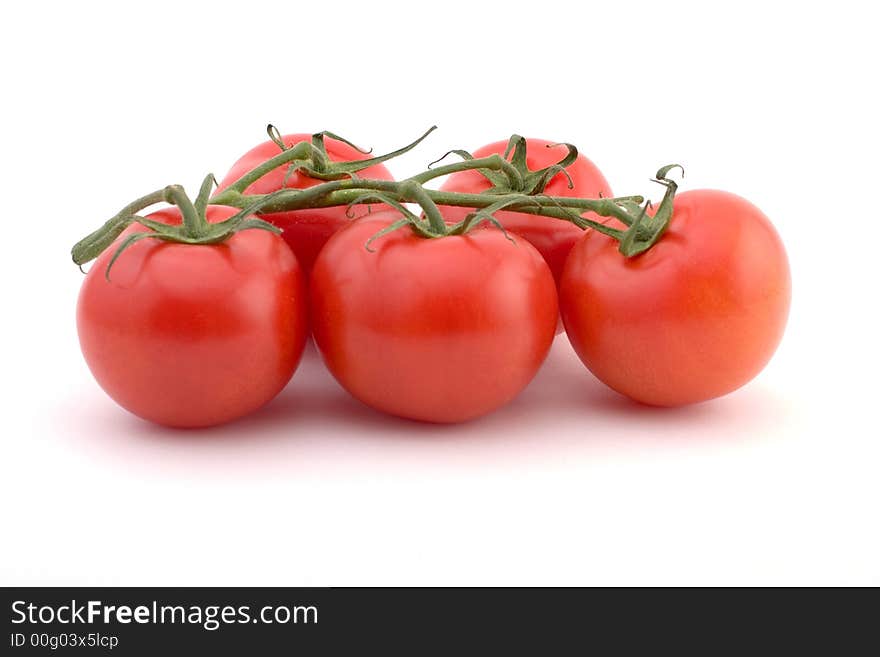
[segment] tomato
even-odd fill
[[[519,235],[530,242],[545,259],[556,281],[560,279],[568,253],[583,234],[583,230],[571,223],[563,220],[524,213],[502,210],[493,214],[506,229]],[[573,186],[570,190],[568,180],[561,172],[554,176],[544,189],[545,195],[590,198],[609,197],[613,196],[610,186],[598,168],[589,159],[579,154],[577,160],[566,168]],[[567,153],[566,147],[546,140],[530,138],[526,140],[527,152],[526,163],[530,170],[539,170],[559,162]],[[488,180],[474,169],[449,175],[440,190],[464,193],[480,193],[491,186]],[[494,154],[503,154],[508,145],[508,141],[499,141],[482,147],[472,154],[476,159]],[[445,218],[451,222],[461,221],[472,209],[444,206],[443,211]],[[587,213],[587,217],[599,220],[595,215]]]
[[[171,427],[197,427],[214,425],[243,416],[271,400],[289,381],[301,358],[306,336],[306,289],[303,274],[292,252],[277,234],[251,228],[237,233],[221,244],[191,245],[144,239],[126,249],[113,265],[108,282],[105,273],[116,246],[103,251],[85,278],[78,300],[77,325],[82,352],[98,383],[117,403],[140,417]],[[206,218],[212,223],[233,216],[235,209],[209,205]],[[180,224],[180,212],[174,208],[154,213],[149,218],[165,223]],[[133,232],[148,230],[138,225],[127,228],[117,243]]]
[[[310,272],[317,255],[331,235],[351,220],[345,206],[309,209],[258,215],[283,230],[282,236],[293,250],[305,272]],[[248,194],[266,194],[278,191],[284,188],[303,189],[327,182],[309,177],[299,172],[290,175],[285,183],[288,167],[284,165],[263,176],[244,190]],[[280,153],[280,148],[275,142],[268,140],[252,149],[239,158],[219,184],[218,191],[223,190],[249,171]],[[369,157],[343,142],[325,136],[324,142],[331,161],[363,160]],[[358,177],[383,180],[393,180],[392,175],[384,165],[379,162],[358,172]],[[288,147],[304,141],[311,141],[312,136],[308,134],[292,134],[281,137]]]
[[[618,253],[616,240],[589,230],[571,251],[560,285],[561,314],[570,340],[583,363],[603,382],[628,397],[650,405],[675,406],[712,399],[735,390],[756,376],[772,356],[782,337],[790,306],[791,284],[787,257],[780,238],[766,216],[747,200],[729,193],[709,189],[684,192],[674,198],[672,219],[665,234],[648,251],[629,259]]]
[[[440,423],[464,421],[492,411],[515,397],[535,375],[553,340],[558,312],[556,292],[552,275],[537,251],[524,240],[509,241],[500,230],[476,230],[463,235],[425,239],[405,227],[374,240],[367,251],[364,243],[401,216],[387,211],[359,219],[333,236],[317,259],[310,282],[313,336],[329,371],[353,396],[377,410],[412,419]]]

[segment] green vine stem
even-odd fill
[[[622,231],[581,216],[581,212],[592,212],[600,216],[617,218],[626,225],[630,225],[635,219],[617,199],[588,199],[584,198],[517,194],[495,195],[446,192],[424,188],[419,185],[420,197],[429,199],[434,205],[456,206],[483,209],[502,200],[509,202],[505,209],[520,212],[551,217],[569,221],[585,229],[589,227],[619,240]],[[262,213],[284,212],[301,209],[330,207],[349,204],[366,191],[379,191],[395,196],[399,202],[419,203],[419,199],[412,193],[414,180],[411,178],[403,181],[392,181],[361,179],[332,181],[302,190],[284,190],[267,195],[244,195],[227,189],[215,196],[211,203],[243,208],[257,202],[262,204]],[[624,199],[635,204],[643,202],[643,198],[635,196]]]
[[[407,152],[424,140],[434,127],[405,147],[379,157],[341,162],[331,161],[324,148],[324,136],[342,139],[330,132],[314,134],[312,141],[286,147],[276,129],[270,125],[269,134],[279,147],[280,153],[246,173],[227,188],[209,196],[216,182],[212,175],[205,178],[193,203],[179,185],[171,185],[135,200],[72,248],[73,261],[81,267],[111,245],[127,226],[136,221],[154,231],[141,236],[194,244],[214,244],[245,228],[276,229],[264,221],[247,217],[257,212],[269,213],[383,202],[400,210],[403,217],[394,227],[408,226],[424,238],[461,234],[485,220],[497,224],[491,213],[501,209],[549,217],[570,222],[583,229],[592,229],[618,241],[621,254],[631,258],[648,250],[659,240],[671,221],[673,199],[678,185],[667,176],[677,165],[662,167],[654,180],[667,188],[656,212],[650,215],[641,195],[596,199],[545,195],[542,190],[553,176],[566,173],[564,168],[577,154],[575,147],[565,143],[569,153],[558,163],[534,172],[525,166],[525,140],[517,135],[512,136],[507,154],[475,158],[465,151],[449,151],[463,157],[462,161],[432,168],[399,181],[358,178],[357,171]],[[286,188],[270,194],[256,195],[243,193],[249,186],[273,170],[288,165],[288,175],[295,171],[326,181],[305,189]],[[428,189],[423,184],[441,176],[475,169],[489,180],[491,187],[480,195]],[[140,216],[136,213],[162,201],[179,207],[184,225],[172,228]],[[231,206],[241,211],[232,218],[214,225],[204,220],[207,204]],[[454,225],[447,225],[438,206],[455,206],[475,209],[468,218]],[[617,220],[622,228],[585,217],[584,212]],[[421,205],[424,220],[405,208],[407,202]]]

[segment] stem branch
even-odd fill
[[[406,200],[418,203],[424,211],[432,231],[440,235],[446,234],[447,230],[446,223],[439,209],[436,204],[431,198],[427,190],[415,181],[408,180],[400,184],[400,193],[406,197]]]
[[[70,251],[74,263],[80,266],[92,260],[109,246],[132,222],[135,215],[142,210],[153,205],[167,201],[166,188],[155,191],[140,198],[127,205],[99,228],[75,244]]]
[[[207,222],[205,218],[200,216],[193,203],[186,194],[183,188],[179,185],[171,185],[166,188],[167,199],[172,203],[180,210],[183,220],[184,227],[189,236],[196,238],[204,235],[207,226]]]
[[[312,145],[308,142],[300,142],[261,164],[245,174],[225,189],[235,192],[243,193],[246,189],[260,178],[277,168],[297,159],[304,159],[312,155]]]

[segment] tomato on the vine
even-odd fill
[[[252,229],[239,231],[221,243],[192,245],[145,238],[127,248],[115,261],[108,275],[107,268],[115,252],[115,245],[99,256],[82,284],[77,307],[77,326],[83,354],[98,383],[115,401],[134,414],[160,424],[179,427],[212,426],[240,417],[267,403],[286,385],[299,363],[306,337],[306,289],[303,273],[290,249],[279,236],[265,230]],[[209,223],[217,223],[237,213],[232,207],[208,206],[206,215]],[[181,224],[181,212],[173,208],[151,214],[148,218],[166,224]],[[115,243],[149,229],[137,224],[126,229]]]
[[[327,240],[341,227],[352,220],[345,205],[325,208],[303,209],[285,212],[259,214],[262,218],[282,229],[282,236],[292,249],[306,274],[311,271],[314,261]],[[282,165],[259,179],[246,188],[245,194],[268,194],[284,189],[304,189],[326,182],[297,171],[288,175],[289,165]],[[217,187],[220,192],[248,172],[280,153],[281,149],[273,140],[267,140],[247,152],[236,161]],[[365,160],[369,157],[347,143],[325,136],[324,144],[331,161]],[[358,177],[382,180],[393,180],[393,176],[383,164],[376,163],[358,172]],[[288,148],[302,142],[311,142],[312,134],[290,134],[280,137]]]
[[[589,230],[571,251],[560,285],[561,313],[569,339],[583,362],[597,377],[613,389],[633,399],[650,405],[676,406],[715,398],[741,387],[760,372],[780,342],[788,316],[791,291],[790,271],[785,250],[772,224],[759,209],[741,197],[715,190],[694,190],[674,197],[671,222],[662,237],[646,251],[629,259],[620,254],[616,240]]]
[[[333,235],[319,256],[311,276],[311,309],[313,336],[330,373],[356,398],[378,410],[411,419],[441,423],[463,421],[488,413],[514,398],[534,377],[553,340],[558,315],[557,296],[552,275],[538,252],[523,239],[510,240],[498,229],[468,231],[463,235],[423,238],[406,226],[367,242],[400,218],[400,214],[383,211],[358,220]]]
[[[574,244],[583,234],[583,230],[570,222],[554,218],[506,210],[502,210],[492,213],[504,228],[528,240],[543,256],[558,284],[568,254]],[[560,171],[547,184],[543,193],[552,196],[595,198],[612,196],[611,188],[601,172],[588,158],[579,154],[573,163],[564,168],[571,180]],[[567,153],[567,146],[541,139],[527,138],[526,142],[527,150],[526,164],[532,171],[546,168],[560,161]],[[480,193],[490,188],[491,183],[476,170],[468,170],[451,174],[441,186],[441,190],[462,193]],[[474,159],[496,154],[503,154],[508,146],[509,141],[498,141],[482,147],[473,152]],[[442,212],[450,223],[461,221],[472,209],[445,205]],[[587,217],[596,219],[595,215],[588,213]]]

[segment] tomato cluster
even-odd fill
[[[474,228],[434,234],[405,219],[408,209],[376,193],[374,211],[355,218],[344,204],[257,213],[283,233],[243,228],[273,228],[226,205],[211,205],[204,194],[192,207],[160,210],[111,234],[81,288],[76,322],[85,359],[101,387],[124,408],[153,422],[176,427],[203,427],[230,421],[258,409],[282,390],[296,370],[310,331],[329,371],[350,394],[377,410],[415,420],[446,423],[477,418],[509,402],[531,381],[551,347],[560,317],[568,338],[585,366],[611,388],[643,404],[670,406],[700,402],[731,392],[753,378],[768,361],[782,337],[790,301],[790,276],[785,249],[767,217],[745,199],[722,191],[698,190],[675,195],[666,231],[645,251],[627,258],[613,237],[555,216],[500,209]],[[548,197],[611,198],[611,189],[597,166],[575,151],[558,167],[566,146],[531,138],[522,142],[524,172],[547,172],[531,193]],[[289,190],[307,190],[344,176],[279,165],[239,191],[272,199]],[[394,183],[388,168],[343,141],[324,137],[321,148],[330,162],[364,162],[346,185],[364,179]],[[312,135],[294,134],[258,145],[235,163],[213,197],[285,149],[310,140]],[[438,191],[465,195],[497,193],[492,178],[476,168],[453,172]],[[470,226],[475,210],[459,204],[438,206],[448,226]],[[473,159],[497,155],[511,162],[510,142],[496,142],[473,152]],[[589,213],[581,215],[624,231],[625,224]],[[209,229],[244,221],[215,238]]]

